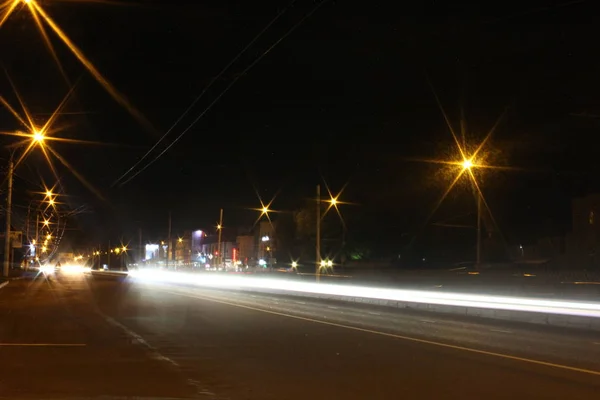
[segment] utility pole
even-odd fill
[[[12,202],[13,176],[13,171],[14,167],[12,155],[9,161],[8,178],[8,189],[6,207],[6,222],[4,254],[4,264],[3,273],[5,277],[9,276],[10,257],[11,241],[11,224]]]
[[[138,262],[141,266],[141,264],[144,258],[143,248],[142,243],[142,230],[143,229],[139,228],[139,257]]]
[[[317,185],[316,218],[316,279],[318,283],[320,280],[321,256],[320,246],[321,238],[320,239],[321,233],[321,194],[320,185]]]
[[[30,218],[31,204],[30,202],[28,209],[26,219],[26,225],[25,223],[26,231],[26,243],[29,244],[30,240],[30,235],[29,237],[30,231]]]
[[[39,259],[38,253],[39,243],[39,210],[36,210],[36,230],[35,243],[34,247],[35,255],[36,260]]]
[[[166,260],[166,268],[168,271],[169,265],[169,254],[171,250],[171,211],[169,211],[168,224],[168,236],[167,241]]]
[[[218,267],[222,267],[222,260],[221,241],[222,237],[223,221],[223,210],[221,207],[220,211],[220,215],[218,229],[218,257],[217,261],[218,263]]]
[[[109,239],[108,244],[107,259],[107,263],[109,270],[110,268],[110,255],[112,250],[111,249],[111,243]]]
[[[480,269],[481,257],[481,194],[478,194],[477,201],[477,238],[476,261],[476,269],[478,270]]]

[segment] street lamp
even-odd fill
[[[44,132],[36,130],[32,133],[32,141],[38,144],[42,144],[44,142],[45,138]]]
[[[319,281],[321,268],[327,266],[327,262],[321,259],[321,219],[328,213],[331,208],[335,208],[336,211],[342,223],[343,228],[342,235],[342,248],[345,245],[346,225],[338,207],[341,204],[349,204],[338,200],[345,187],[336,195],[334,196],[325,182],[326,188],[330,198],[327,200],[321,200],[321,185],[317,185],[316,225],[316,280]],[[321,204],[323,201],[329,203],[329,205],[323,214],[321,214]]]

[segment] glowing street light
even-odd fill
[[[292,268],[295,268],[293,269],[297,268],[298,265],[296,261],[293,261],[291,264]]]
[[[43,223],[44,226],[49,226],[50,222],[49,220],[44,220]]]
[[[45,138],[45,136],[43,132],[41,131],[37,131],[37,130],[32,133],[32,141],[38,144],[42,144],[44,142]]]
[[[12,14],[20,11],[19,5],[24,4],[26,9],[28,9],[49,51],[62,71],[62,66],[47,31],[46,25],[51,29],[62,42],[87,70],[102,87],[106,90],[113,99],[127,110],[151,132],[155,130],[143,114],[138,110],[107,80],[83,53],[71,40],[58,24],[48,15],[42,6],[40,0],[2,0],[0,3],[0,29]]]
[[[473,164],[471,160],[469,159],[465,159],[462,164],[463,169],[468,170],[470,170],[473,166]]]

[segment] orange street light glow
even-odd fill
[[[42,37],[52,56],[58,65],[63,75],[64,72],[46,28],[44,22],[55,34],[95,79],[109,94],[114,100],[122,106],[148,130],[155,133],[155,129],[145,116],[136,108],[130,103],[128,99],[115,88],[71,40],[58,24],[54,21],[40,4],[35,0],[5,0],[0,3],[0,28],[5,23],[12,14],[19,11],[17,7],[21,5],[28,9]]]
[[[34,131],[32,135],[32,138],[34,142],[40,143],[44,141],[45,140],[45,136],[42,132],[38,131]]]

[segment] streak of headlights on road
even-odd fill
[[[195,274],[154,270],[137,270],[129,272],[130,277],[141,282],[180,284],[211,288],[223,289],[254,290],[274,290],[315,294],[354,297],[415,303],[453,306],[500,310],[532,312],[591,317],[600,317],[600,303],[579,302],[575,301],[524,298],[520,297],[480,295],[447,292],[443,293],[428,291],[379,288],[354,285],[342,285],[306,282],[298,282],[282,279],[216,275],[208,273],[204,274]]]

